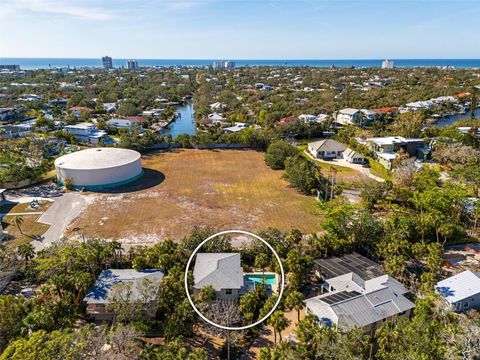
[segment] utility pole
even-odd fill
[[[333,199],[334,192],[334,188],[336,179],[336,174],[337,170],[332,165],[330,168],[331,173],[332,171],[331,179],[332,183],[331,181],[330,197],[330,201],[334,200]]]

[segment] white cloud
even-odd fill
[[[97,7],[87,7],[74,5],[71,1],[51,0],[15,0],[2,4],[0,8],[0,13],[2,16],[9,15],[14,13],[18,14],[27,11],[46,14],[55,14],[69,16],[81,19],[96,20],[109,20],[115,17],[113,13]]]

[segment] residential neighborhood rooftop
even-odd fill
[[[193,274],[194,278],[194,288],[199,289],[207,285],[212,285],[215,290],[219,291],[226,288],[231,289],[240,289],[244,285],[243,272],[241,265],[239,253],[197,253]]]
[[[108,302],[109,295],[113,287],[118,284],[126,282],[131,282],[138,285],[143,279],[148,279],[154,283],[160,285],[164,275],[163,271],[159,269],[147,269],[140,271],[132,269],[106,269],[108,270],[103,270],[97,279],[93,287],[85,296],[84,300],[87,304],[102,303]],[[132,300],[140,296],[137,287],[133,286],[131,290],[132,294],[131,298]]]

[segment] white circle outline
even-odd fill
[[[282,263],[278,254],[268,242],[257,235],[243,230],[226,230],[212,235],[200,243],[190,256],[186,267],[184,281],[186,294],[190,304],[197,314],[205,321],[211,325],[226,330],[245,330],[256,326],[264,322],[267,318],[271,316],[278,306],[282,298],[284,290],[285,276]],[[200,248],[207,242],[215,237],[227,234],[231,234],[233,233],[238,233],[251,236],[263,242],[274,254],[280,266],[281,274],[281,289],[277,300],[273,307],[263,318],[252,324],[240,327],[231,327],[219,325],[205,317],[197,308],[193,302],[188,289],[188,271],[193,258]]]

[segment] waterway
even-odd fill
[[[188,101],[181,106],[177,107],[175,111],[180,114],[169,126],[169,129],[165,132],[170,134],[174,138],[181,134],[195,135],[197,131],[194,117],[194,108],[193,99]]]
[[[468,119],[470,117],[470,113],[469,111],[465,114],[460,114],[441,118],[434,124],[430,126],[441,128],[449,126],[460,120],[464,119]],[[474,112],[475,119],[476,117],[477,119],[480,115],[480,109],[477,108]]]

